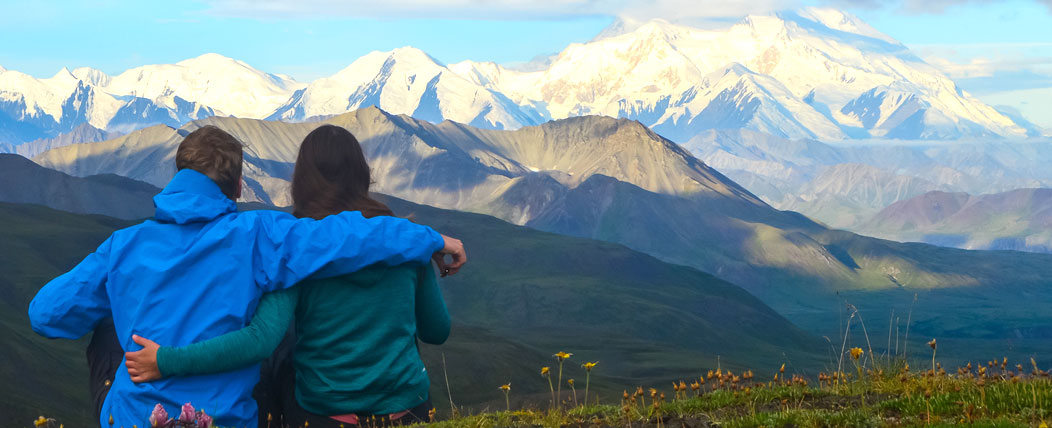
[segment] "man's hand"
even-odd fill
[[[125,355],[128,372],[133,382],[140,383],[161,379],[162,377],[157,364],[157,353],[160,346],[156,343],[150,340],[133,334],[133,341],[137,344],[144,347],[143,349],[135,352],[127,352]]]
[[[442,250],[433,255],[433,259],[438,266],[441,276],[444,277],[448,275],[456,274],[459,270],[467,261],[467,256],[465,250],[461,241],[457,239],[442,235],[444,242],[444,246]],[[447,255],[451,256],[452,262],[447,264],[445,256]]]

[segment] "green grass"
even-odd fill
[[[861,378],[846,373],[843,382],[805,380],[799,376],[777,381],[725,382],[721,388],[717,379],[709,375],[706,385],[694,385],[678,396],[669,387],[657,392],[666,397],[655,407],[649,391],[637,396],[634,390],[626,391],[630,399],[618,398],[619,402],[604,405],[578,406],[565,402],[562,408],[533,407],[475,414],[438,422],[433,425],[441,428],[560,427],[816,427],[932,427],[955,426],[984,427],[1036,427],[1052,419],[1052,384],[1046,371],[1030,368],[1021,375],[993,366],[981,375],[975,368],[950,374],[907,371],[900,362],[894,370],[867,370]],[[692,377],[685,382],[693,382],[698,378]]]

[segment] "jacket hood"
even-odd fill
[[[202,173],[189,169],[184,169],[179,171],[164,189],[153,198],[156,210],[155,215],[155,220],[162,222],[181,224],[210,221],[220,216],[237,210],[236,203],[224,195],[214,181]]]

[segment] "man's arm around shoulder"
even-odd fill
[[[432,229],[400,218],[381,216],[366,219],[358,212],[344,212],[319,220],[295,218],[289,215],[274,212],[266,213],[256,211],[259,233],[253,262],[256,267],[256,281],[268,291],[289,287],[309,277],[331,277],[351,273],[376,263],[395,265],[411,262],[424,263],[435,253],[452,253],[457,269],[466,259],[462,245],[437,233]]]

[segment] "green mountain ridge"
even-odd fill
[[[443,371],[448,372],[454,402],[474,408],[493,405],[502,399],[495,387],[510,381],[516,386],[516,397],[541,405],[547,397],[547,383],[539,374],[540,367],[556,365],[550,354],[563,350],[576,354],[566,368],[567,376],[582,381],[581,362],[600,360],[592,388],[612,399],[614,392],[638,383],[665,382],[683,373],[696,375],[722,361],[724,368],[772,367],[788,359],[803,361],[820,352],[821,342],[799,329],[741,288],[691,268],[668,264],[616,244],[552,234],[510,224],[489,216],[437,209],[385,197],[395,211],[465,240],[471,252],[471,264],[459,274],[441,281],[455,325],[449,344],[438,347],[426,346],[422,349],[431,377],[436,406],[446,399]],[[25,312],[29,301],[43,283],[70,268],[105,239],[111,231],[134,223],[100,216],[72,214],[34,205],[0,203],[0,222],[8,226],[0,232],[0,269],[1,323],[5,325],[0,359],[13,362],[0,369],[0,380],[8,385],[1,396],[3,414],[28,421],[43,413],[78,427],[90,419],[83,352],[86,341],[45,340],[31,332]]]
[[[12,154],[0,154],[0,182],[5,183],[0,188],[0,201],[44,205],[61,210],[85,214],[101,214],[124,219],[136,219],[152,216],[154,208],[152,198],[160,189],[145,183],[113,174],[107,174],[84,177],[77,177],[39,166],[32,161],[21,156]]]

